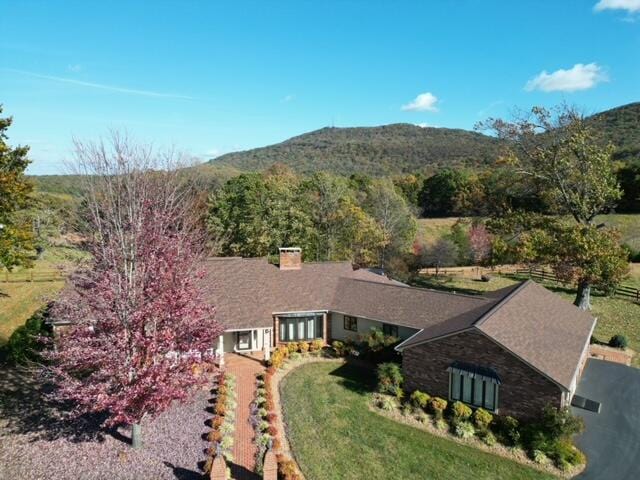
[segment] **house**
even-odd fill
[[[263,351],[267,359],[272,348],[281,343],[319,339],[329,344],[332,340],[355,339],[377,328],[402,340],[396,348],[401,353],[406,390],[420,389],[432,395],[483,407],[491,411],[523,418],[536,416],[544,405],[564,406],[570,404],[587,357],[590,340],[596,321],[589,313],[582,311],[536,283],[529,281],[480,296],[444,292],[407,286],[368,269],[354,269],[349,262],[303,263],[300,248],[282,248],[279,265],[272,265],[264,258],[216,258],[208,260],[206,283],[210,300],[216,307],[216,316],[226,329],[216,348],[223,362],[225,352],[246,352]]]

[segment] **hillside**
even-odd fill
[[[497,155],[499,146],[497,140],[485,135],[460,129],[424,128],[409,124],[393,124],[379,127],[325,128],[294,137],[278,144],[246,151],[227,154],[209,162],[215,165],[227,165],[243,170],[261,170],[277,162],[283,163],[303,173],[325,170],[341,174],[364,173],[375,175],[385,175],[421,171],[432,171],[445,166],[476,166],[489,164]]]
[[[615,158],[621,160],[630,160],[634,158],[640,158],[640,102],[637,102],[614,108],[594,115],[589,119],[600,133],[602,137],[613,143],[616,147]]]
[[[474,167],[491,164],[499,151],[499,143],[495,138],[478,133],[459,129],[433,128],[424,128],[409,124],[393,124],[379,127],[325,128],[297,136],[278,144],[240,152],[229,153],[210,161],[211,165],[229,166],[242,170],[262,170],[279,161],[303,173],[325,170],[343,174],[364,173],[375,175],[384,175],[413,172],[429,172],[445,166],[465,166]],[[613,142],[617,149],[615,159],[628,160],[640,156],[640,103],[632,103],[593,115],[589,119],[606,140]]]

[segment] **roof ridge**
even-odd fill
[[[492,316],[526,286],[530,285],[533,281],[529,279],[520,283],[507,294],[499,300],[472,325],[477,328],[484,324],[486,320]]]
[[[342,279],[379,285],[391,286],[393,287],[423,291],[435,293],[443,295],[450,296],[469,298],[481,300],[490,300],[492,299],[483,295],[479,295],[460,293],[444,291],[431,288],[427,288],[395,283],[391,281],[387,283],[364,279],[347,277],[341,276],[340,279]]]

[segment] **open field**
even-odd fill
[[[281,385],[281,399],[292,450],[307,480],[332,480],[338,478],[345,480],[366,479],[370,480],[395,478],[402,479],[415,478],[473,480],[502,478],[509,479],[549,479],[554,477],[514,462],[431,434],[380,416],[368,408],[369,396],[375,384],[372,371],[351,365],[325,362],[305,365],[287,375]]]
[[[592,297],[592,313],[598,320],[594,335],[595,340],[606,343],[614,334],[624,334],[628,339],[630,348],[637,352],[640,351],[640,304],[619,298],[612,298],[594,293]],[[509,277],[500,277],[496,276],[489,282],[483,282],[469,278],[447,277],[422,277],[416,284],[420,286],[464,293],[479,294],[508,286],[527,277],[522,277],[517,279]],[[563,287],[553,282],[544,282],[544,286],[554,291],[567,300],[573,302],[575,295],[575,291]],[[640,355],[635,354],[632,365],[640,368]]]
[[[603,223],[608,226],[615,227],[620,231],[623,243],[627,244],[635,250],[640,250],[640,215],[628,214],[610,214],[597,216],[595,220],[596,223]],[[427,218],[418,220],[418,228],[417,239],[427,243],[431,243],[441,237],[449,233],[451,226],[460,219],[456,217],[451,217],[447,218]]]
[[[23,281],[29,278],[31,271],[36,278],[49,277],[61,267],[68,267],[81,256],[76,249],[61,247],[55,247],[45,251],[41,259],[37,260],[33,269],[17,269],[13,272],[8,273],[9,283],[4,282],[6,273],[0,271],[0,346],[5,343],[17,327],[24,324],[27,319],[41,307],[56,296],[64,286],[64,280],[48,281]]]

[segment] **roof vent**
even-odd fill
[[[300,270],[302,265],[301,252],[301,248],[297,247],[286,247],[284,248],[279,248],[279,266],[280,270]]]

